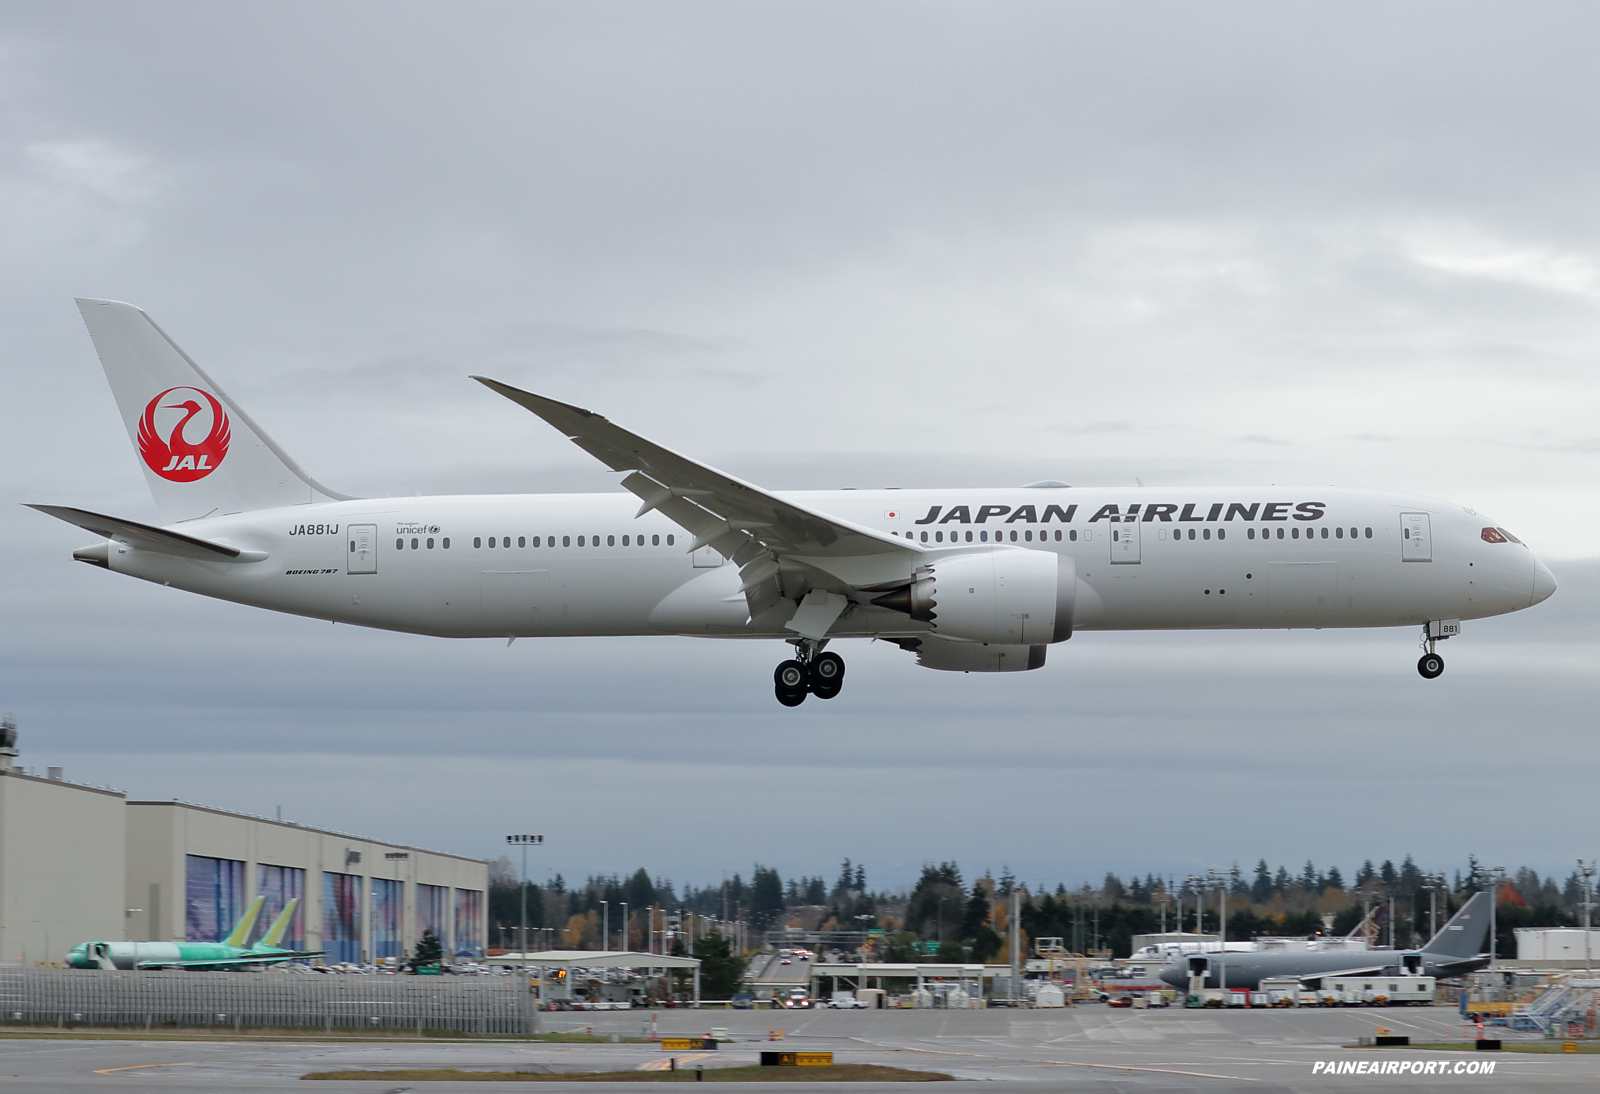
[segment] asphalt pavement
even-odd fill
[[[1360,1048],[1354,1043],[1381,1027],[1419,1040],[1461,1040],[1465,1029],[1449,1008],[1258,1010],[1245,1011],[1119,1010],[1093,1005],[1058,1011],[655,1011],[657,1029],[662,1036],[690,1036],[725,1027],[735,1039],[712,1052],[677,1053],[681,1066],[712,1067],[754,1063],[778,1028],[785,1048],[832,1050],[837,1060],[946,1072],[962,1084],[1022,1083],[1038,1090],[1223,1091],[1326,1091],[1356,1083],[1361,1090],[1424,1092],[1471,1087],[1493,1091],[1591,1092],[1600,1086],[1600,1055],[1541,1055]],[[0,1039],[0,1083],[8,1094],[201,1094],[208,1091],[305,1092],[300,1076],[312,1070],[417,1067],[524,1068],[550,1072],[661,1068],[670,1054],[650,1044],[443,1043],[439,1042],[295,1043]],[[637,1036],[650,1028],[648,1011],[543,1014],[544,1028]],[[393,1094],[405,1090],[484,1094],[479,1083],[329,1082],[314,1087],[318,1094]],[[592,1091],[594,1086],[545,1081],[540,1091]],[[1371,1067],[1403,1065],[1405,1074],[1372,1074]],[[1492,1074],[1461,1074],[1458,1069],[1491,1065]],[[903,1089],[894,1084],[858,1084],[869,1089]],[[606,1089],[645,1090],[625,1082]],[[1362,1064],[1364,1073],[1341,1073]]]

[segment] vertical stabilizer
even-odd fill
[[[289,900],[285,907],[277,916],[259,941],[258,946],[281,947],[283,938],[292,920],[299,903],[300,898],[296,897]]]
[[[226,945],[244,947],[264,905],[264,896],[258,895],[232,930],[221,942]]]
[[[317,484],[139,308],[120,302],[79,299],[78,303],[163,522],[169,523],[215,515],[346,498]]]
[[[1469,899],[1423,949],[1431,958],[1440,956],[1459,959],[1471,959],[1484,952],[1490,920],[1490,893],[1480,892]]]

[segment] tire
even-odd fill
[[[821,697],[830,697],[837,695],[842,686],[845,673],[845,663],[839,655],[829,652],[817,654],[808,667],[808,682],[812,690]]]
[[[776,699],[783,705],[787,707],[795,707],[804,702],[808,694],[806,690],[793,691],[780,688],[775,689]]]
[[[808,684],[808,674],[806,666],[797,660],[786,660],[778,665],[774,673],[774,685],[781,691],[799,691],[804,693]]]
[[[1444,670],[1444,662],[1442,656],[1436,653],[1427,653],[1420,658],[1417,664],[1418,673],[1424,678],[1431,680],[1440,676]]]

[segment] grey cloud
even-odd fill
[[[1417,680],[1410,633],[1080,634],[1040,673],[998,680],[930,674],[884,645],[851,652],[851,683],[838,701],[780,712],[765,690],[775,651],[756,644],[645,640],[457,644],[310,624],[171,593],[70,563],[82,536],[16,505],[49,500],[148,517],[151,504],[70,297],[108,295],[144,305],[288,450],[325,482],[358,493],[616,489],[611,476],[541,423],[465,379],[473,371],[536,388],[775,489],[947,485],[1334,481],[1493,501],[1501,518],[1550,556],[1593,556],[1593,430],[1599,164],[1589,133],[1599,101],[1593,6],[1161,4],[1133,9],[1080,4],[377,4],[12,3],[0,16],[0,492],[1,692],[24,720],[25,750],[146,795],[189,797],[473,851],[538,789],[562,827],[568,873],[644,863],[688,879],[753,857],[812,872],[870,847],[893,870],[948,856],[1050,878],[1251,858],[1332,861],[1411,850],[1448,862],[1473,849],[1549,869],[1593,850],[1554,841],[1543,864],[1509,832],[1436,823],[1512,777],[1579,801],[1590,755],[1592,563],[1558,564],[1558,597],[1526,616],[1469,626],[1435,687]],[[726,824],[730,806],[778,793],[815,807],[804,831]],[[1337,824],[1260,824],[1264,802],[1352,802]],[[1106,787],[1137,808],[1084,809]],[[993,819],[1024,799],[1038,824]]]

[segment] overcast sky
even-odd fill
[[[650,870],[699,884],[755,862],[832,877],[843,855],[865,863],[873,885],[908,883],[929,859],[1071,883],[1112,870],[1183,872],[1256,860],[1353,868],[1370,855],[1452,870],[1467,857],[1561,873],[1600,850],[1592,822],[1600,536],[1600,323],[1600,13],[1591,4],[927,3],[89,4],[56,1],[0,8],[0,587],[0,699],[22,722],[24,761],[150,798],[184,798],[478,856],[497,856],[505,832],[544,831],[537,874]],[[1558,575],[1557,596],[1521,616],[1467,624],[1438,682],[1418,678],[1414,631],[1079,634],[1038,672],[997,676],[934,674],[885,645],[850,647],[845,694],[787,711],[770,694],[776,645],[666,639],[455,642],[359,631],[203,600],[72,563],[87,535],[18,506],[52,501],[151,520],[155,513],[72,297],[122,298],[144,307],[317,479],[355,494],[616,489],[616,478],[534,418],[465,379],[476,371],[595,409],[648,436],[773,488],[1020,484],[1049,476],[1078,484],[1293,483],[1401,488],[1476,507],[1525,538]]]

